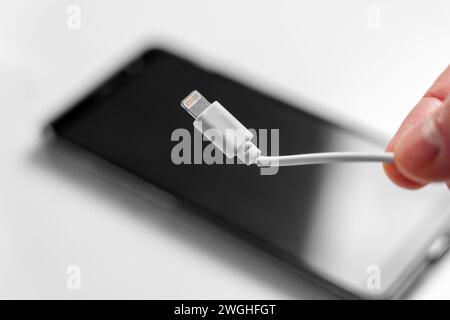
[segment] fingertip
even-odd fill
[[[408,178],[403,174],[401,172],[396,165],[395,160],[391,163],[383,163],[383,168],[386,174],[391,181],[398,186],[407,189],[412,190],[416,190],[421,188],[425,185],[412,180]],[[388,145],[386,149],[387,152],[394,152],[396,144],[398,137],[397,139],[393,139]]]
[[[447,118],[441,119],[441,112],[445,109],[441,109],[425,120],[400,138],[396,145],[395,152],[395,159],[396,165],[401,174],[411,180],[424,184],[436,181],[448,181],[450,178],[450,132],[448,129]]]
[[[421,188],[425,185],[412,180],[403,175],[398,169],[395,163],[384,163],[383,166],[385,172],[389,179],[398,186],[407,189],[412,190],[416,190]]]

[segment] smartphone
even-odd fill
[[[48,125],[56,139],[132,175],[142,183],[156,186],[175,196],[180,202],[189,204],[204,217],[276,256],[299,271],[301,275],[343,297],[350,298],[395,298],[402,297],[430,262],[445,251],[450,210],[447,193],[442,186],[432,186],[413,192],[400,189],[388,181],[379,163],[347,163],[290,167],[282,167],[274,174],[262,175],[259,168],[240,164],[174,163],[171,155],[174,147],[180,141],[173,141],[173,131],[183,128],[194,135],[193,120],[180,106],[180,101],[195,88],[212,101],[219,101],[248,128],[261,129],[278,129],[279,154],[291,154],[332,151],[381,151],[384,147],[377,138],[304,111],[301,102],[293,106],[163,49],[149,49],[143,51]],[[206,148],[210,142],[202,141],[201,148]]]

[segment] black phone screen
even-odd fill
[[[386,268],[388,288],[408,262],[392,264],[392,259],[405,244],[406,238],[415,234],[413,223],[400,223],[405,214],[418,218],[426,214],[428,201],[417,195],[413,201],[386,180],[380,164],[347,164],[282,167],[273,175],[263,175],[256,166],[216,164],[174,164],[171,157],[173,148],[179,141],[171,141],[174,130],[184,128],[194,135],[193,120],[180,106],[180,101],[195,88],[211,101],[218,100],[249,129],[279,129],[279,154],[289,154],[330,151],[380,151],[382,147],[352,132],[220,75],[202,68],[179,57],[161,50],[149,50],[125,67],[51,124],[57,135],[98,156],[128,172],[189,202],[217,220],[230,226],[299,267],[357,294],[365,294],[365,279],[368,266],[377,264]],[[401,231],[406,237],[393,237]],[[210,143],[203,140],[202,144],[205,148]]]

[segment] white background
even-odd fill
[[[327,296],[266,255],[197,218],[174,214],[144,201],[86,173],[66,174],[53,168],[42,154],[40,130],[47,121],[144,42],[162,42],[189,53],[199,61],[292,101],[304,98],[323,106],[315,112],[340,118],[391,135],[427,88],[450,61],[450,1],[367,1],[363,0],[339,1],[94,1],[0,1],[0,7],[0,298],[311,298]],[[411,298],[450,298],[450,259],[444,259],[419,283]],[[79,264],[82,271],[82,287],[77,292],[66,288],[66,267]],[[81,7],[81,30],[70,30],[67,26],[67,7],[72,4]]]

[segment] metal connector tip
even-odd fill
[[[181,105],[184,109],[188,111],[195,119],[207,108],[212,104],[201,94],[196,90],[193,90],[187,97],[182,100]]]

